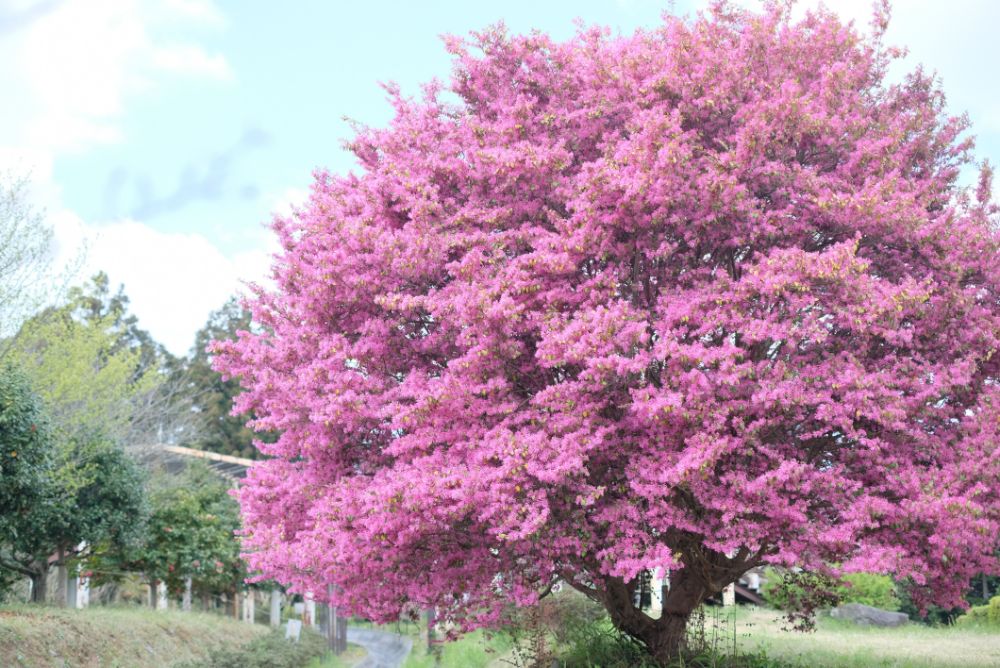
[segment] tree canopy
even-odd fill
[[[959,186],[959,173],[973,161],[965,117],[950,116],[935,77],[919,70],[892,84],[885,72],[898,53],[881,44],[887,14],[878,11],[871,37],[822,10],[795,21],[785,3],[770,3],[762,15],[722,4],[692,20],[666,16],[663,26],[624,37],[589,28],[563,43],[541,34],[511,36],[500,27],[446,43],[455,58],[452,84],[431,83],[419,100],[387,87],[396,116],[386,129],[361,127],[350,142],[361,171],[344,176],[318,172],[307,205],[273,224],[284,248],[274,263],[275,290],[259,290],[250,307],[262,330],[217,345],[217,368],[243,379],[237,410],[255,412],[254,427],[282,432],[241,490],[250,567],[296,587],[324,593],[332,583],[338,604],[383,621],[413,602],[467,626],[496,623],[508,602],[529,606],[558,577],[607,607],[614,623],[664,661],[676,654],[690,610],[753,566],[770,563],[835,576],[843,570],[890,572],[913,581],[918,602],[957,603],[972,574],[993,569],[1000,528],[1000,425],[1000,258],[988,168],[972,190]],[[663,617],[652,619],[631,604],[641,570],[667,572]]]
[[[240,529],[239,505],[229,496],[227,483],[204,465],[192,464],[179,474],[162,474],[153,478],[149,487],[150,513],[144,540],[128,549],[112,553],[110,557],[95,561],[95,568],[110,566],[144,573],[149,579],[162,581],[175,593],[183,590],[185,580],[190,577],[195,591],[231,591],[245,576],[245,568],[239,554],[239,544],[234,534]]]
[[[139,542],[145,521],[144,476],[137,464],[117,443],[98,432],[77,431],[61,439],[54,439],[41,418],[34,424],[45,440],[12,455],[13,449],[6,453],[8,458],[20,460],[13,469],[5,462],[3,477],[30,484],[0,515],[0,578],[16,575],[31,577],[33,601],[45,601],[47,576],[53,556],[65,560],[103,549],[119,550]],[[1,448],[13,448],[5,433]]]
[[[137,319],[128,310],[129,301],[122,288],[113,294],[107,274],[100,272],[82,285],[72,287],[61,302],[36,314],[22,326],[11,347],[10,358],[27,373],[53,415],[57,428],[70,433],[79,430],[101,432],[127,447],[163,442],[177,442],[197,431],[185,385],[182,362],[171,355],[146,332],[138,327]]]
[[[4,353],[11,339],[23,321],[39,309],[56,286],[57,281],[49,267],[53,253],[53,232],[40,213],[31,206],[28,178],[0,170],[0,356]]]
[[[218,310],[213,312],[204,326],[196,333],[194,346],[183,370],[186,388],[199,419],[199,429],[195,431],[189,444],[193,447],[223,454],[255,459],[260,454],[253,444],[255,433],[246,426],[248,415],[232,415],[233,401],[242,388],[236,379],[225,379],[211,367],[211,357],[207,349],[210,343],[215,340],[235,339],[239,331],[251,330],[250,313],[233,297]],[[273,440],[273,434],[257,434],[258,439]]]

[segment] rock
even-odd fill
[[[897,627],[901,626],[909,621],[908,615],[900,612],[892,612],[861,604],[851,603],[832,609],[830,615],[835,618],[850,620],[860,626]]]

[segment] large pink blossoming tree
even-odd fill
[[[241,489],[249,564],[259,572],[378,620],[393,619],[408,605],[430,606],[465,628],[498,622],[506,605],[529,606],[558,578],[605,606],[615,624],[663,661],[676,655],[691,610],[753,566],[773,564],[832,574],[859,568],[912,580],[917,603],[956,604],[972,573],[992,570],[1000,531],[1000,383],[1000,259],[988,168],[977,187],[958,187],[959,172],[972,161],[965,119],[949,117],[934,78],[919,71],[891,85],[885,71],[898,54],[880,44],[886,15],[878,12],[871,37],[823,12],[795,21],[781,5],[757,15],[721,5],[697,19],[665,18],[662,27],[621,38],[595,28],[559,44],[540,34],[510,36],[498,28],[447,43],[456,60],[451,85],[430,84],[419,101],[388,87],[396,117],[386,129],[360,128],[350,144],[360,171],[346,176],[317,173],[308,204],[273,225],[284,247],[274,262],[274,290],[258,290],[250,304],[259,329],[215,346],[217,368],[245,385],[235,411],[256,414],[255,428],[282,433]],[[652,568],[669,574],[661,618],[653,619],[632,605],[639,574]]]

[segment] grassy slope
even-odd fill
[[[166,666],[204,657],[209,649],[224,646],[238,646],[267,631],[267,627],[250,625],[215,615],[132,608],[109,608],[95,607],[84,610],[73,610],[34,606],[0,607],[0,666],[9,667],[53,668],[76,667],[99,668],[153,666]]]
[[[900,628],[862,628],[845,621],[819,617],[817,632],[805,633],[782,630],[786,624],[775,611],[751,609],[738,612],[736,618],[736,638],[745,649],[763,648],[770,657],[791,660],[813,668],[966,668],[1000,666],[1000,633],[975,628],[933,627],[913,623]],[[725,632],[719,632],[720,642],[732,643],[733,627],[730,621]]]

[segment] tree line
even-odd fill
[[[26,180],[7,175],[0,180],[0,354],[0,601],[19,592],[37,602],[52,598],[50,573],[55,572],[59,598],[69,591],[69,578],[90,575],[92,585],[115,585],[131,574],[139,574],[153,587],[162,582],[174,593],[207,596],[236,592],[246,575],[235,533],[240,527],[238,504],[228,495],[229,483],[203,465],[184,465],[164,460],[160,444],[182,445],[245,457],[255,457],[251,433],[242,426],[246,418],[228,415],[237,385],[211,370],[206,346],[213,338],[228,338],[249,325],[249,317],[233,298],[209,317],[188,356],[174,356],[138,325],[122,286],[115,290],[105,272],[67,288],[66,276],[50,270],[52,234],[41,216],[30,207]]]

